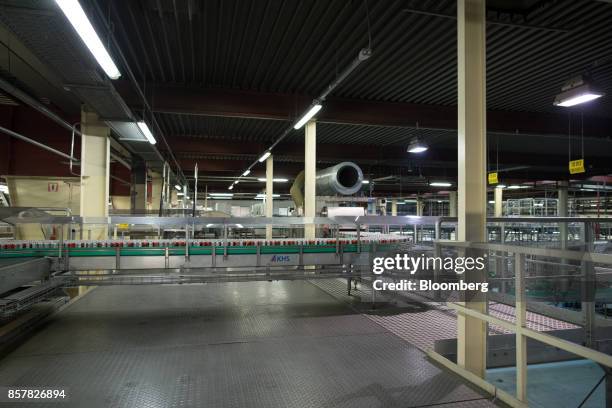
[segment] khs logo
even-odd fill
[[[273,262],[288,262],[290,261],[290,257],[287,255],[278,256],[280,255],[274,255],[271,259],[270,261]]]

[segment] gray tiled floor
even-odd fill
[[[100,287],[56,316],[48,325],[0,362],[0,385],[68,387],[72,396],[69,402],[48,405],[66,407],[413,407],[438,404],[442,407],[485,407],[493,405],[460,381],[429,363],[422,352],[307,282],[252,282],[240,283],[178,286]]]

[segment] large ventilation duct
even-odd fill
[[[316,173],[316,195],[352,195],[359,191],[363,182],[363,175],[362,171],[355,163],[349,162],[342,162],[338,164],[321,170]],[[297,176],[290,190],[293,199],[297,207],[303,207],[304,203],[304,170]]]

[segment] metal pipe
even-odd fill
[[[317,99],[322,101],[355,70],[362,62],[370,58],[372,54],[372,50],[369,48],[362,48],[357,57],[351,62],[349,66],[345,68],[331,84],[329,84],[325,91],[322,92]]]
[[[67,154],[46,145],[15,132],[4,127],[0,126],[0,131],[5,133],[11,136],[36,146],[53,153],[67,159],[71,161],[78,161],[73,157]]]
[[[75,134],[83,137],[83,133],[76,129],[75,125],[72,125],[44,106],[39,102],[27,94],[0,77],[0,88],[20,100],[27,105],[36,110],[67,130],[71,131],[72,137],[72,149],[74,146],[74,136]],[[131,166],[119,156],[111,152],[111,157],[122,165],[131,170]]]

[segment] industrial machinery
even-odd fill
[[[55,240],[3,240],[0,244],[0,259],[5,267],[0,272],[1,293],[7,293],[29,281],[40,281],[50,287],[120,284],[193,283],[236,281],[311,279],[324,278],[358,278],[369,266],[370,257],[375,254],[399,250],[400,246],[407,245],[410,237],[406,235],[365,231],[360,227],[392,222],[406,226],[417,222],[435,224],[438,219],[424,219],[400,218],[393,220],[376,217],[318,217],[314,218],[288,217],[278,218],[139,217],[117,216],[105,218],[89,218],[70,216],[56,216],[27,210],[11,209],[11,213],[0,214],[0,219],[10,225],[35,224],[54,227],[58,234]],[[312,224],[324,226],[329,233],[326,238],[309,239],[299,238],[278,238],[270,240],[254,237],[243,238],[233,231],[272,225],[276,229],[300,229]],[[155,238],[131,239],[129,233],[131,227],[140,231],[148,227],[157,234]],[[0,310],[17,310],[23,306],[20,299],[2,299]],[[26,276],[18,272],[33,260],[43,260]],[[216,230],[218,238],[202,237],[201,230]],[[353,233],[343,233],[339,227],[349,224],[354,225]],[[164,238],[169,230],[175,234],[180,230],[177,238]],[[28,298],[24,305],[30,305],[32,299]],[[126,231],[119,236],[118,230]]]

